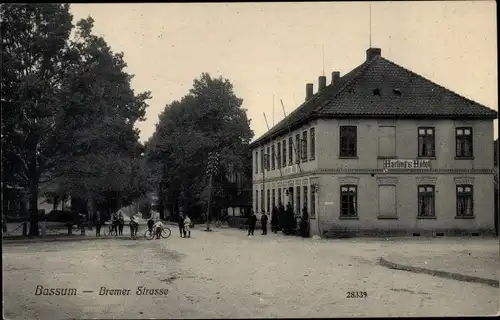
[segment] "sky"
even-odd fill
[[[153,134],[159,115],[167,105],[187,94],[193,83],[203,72],[229,79],[233,84],[236,95],[242,98],[256,139],[267,131],[265,112],[270,128],[284,117],[280,99],[288,115],[304,101],[306,83],[313,83],[316,93],[319,77],[324,73],[330,83],[332,71],[339,71],[343,75],[364,62],[369,46],[382,48],[382,56],[468,98],[498,111],[496,1],[392,2],[360,2],[272,3],[190,3],[70,4],[75,21],[90,16],[95,20],[94,33],[103,37],[115,52],[123,52],[128,72],[135,75],[131,85],[136,92],[151,91],[153,97],[149,102],[145,121],[137,124],[141,132],[141,141],[145,141]],[[498,121],[495,120],[494,138],[496,138]]]

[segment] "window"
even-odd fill
[[[271,211],[269,210],[270,208],[270,191],[271,190],[267,189],[267,197],[266,210],[267,208],[266,212],[267,212]]]
[[[340,126],[340,157],[357,157],[357,126]]]
[[[304,198],[303,208],[306,208],[307,211],[308,201],[308,188],[307,186],[303,186],[303,200]]]
[[[392,185],[379,185],[379,215],[382,216],[397,216],[396,209],[396,186]]]
[[[310,131],[310,160],[314,160],[315,158],[315,128],[311,128]]]
[[[258,174],[259,173],[258,168],[258,164],[259,160],[258,155],[258,151],[256,151],[255,154],[255,174]]]
[[[296,210],[295,214],[299,215],[301,211],[300,194],[300,188],[298,185],[296,188],[296,205],[295,210]]]
[[[433,185],[418,185],[418,217],[435,217],[435,197],[434,193],[435,189]]]
[[[394,126],[379,126],[378,148],[379,152],[379,157],[394,157],[396,154],[395,146],[396,138],[396,131]]]
[[[270,161],[271,161],[272,166],[272,170],[275,170],[276,168],[276,164],[275,166],[276,162],[275,163],[276,156],[275,149],[275,145],[273,144],[271,148],[272,149],[272,153]]]
[[[281,142],[278,142],[277,145],[277,158],[276,156],[277,164],[277,168],[280,169],[281,167]]]
[[[295,155],[296,163],[300,163],[300,134],[296,134],[295,145]]]
[[[435,143],[434,128],[428,127],[419,127],[418,130],[418,157],[435,157]]]
[[[264,191],[262,188],[260,194],[261,195],[260,200],[261,200],[260,211],[263,212],[265,207],[264,203],[265,199],[265,196]]]
[[[288,201],[291,205],[293,209],[294,207],[294,188],[292,187],[291,186],[288,190],[288,200],[290,201]]]
[[[261,159],[261,163],[260,170],[262,174],[264,171],[265,164],[265,160],[264,149],[262,148],[260,153]]]
[[[287,162],[286,161],[287,149],[286,140],[287,139],[283,140],[282,145],[282,150],[283,148],[282,153],[283,151],[282,158],[283,156],[282,160],[282,164],[284,168],[285,167]]]
[[[281,188],[278,188],[277,190],[277,194],[278,202],[277,204],[278,206],[282,204],[282,192]]]
[[[457,193],[457,217],[473,217],[473,185],[457,185],[456,191]]]
[[[292,165],[293,161],[293,138],[291,137],[289,137],[288,146],[288,157],[289,165]]]
[[[341,185],[341,196],[340,203],[341,207],[340,214],[343,217],[357,217],[357,186],[353,185]]]
[[[256,190],[255,193],[255,212],[259,212],[259,203],[258,190]]]
[[[272,209],[276,206],[276,202],[274,201],[276,201],[275,194],[275,189],[272,189],[272,206],[271,210]]]
[[[473,150],[472,131],[472,127],[464,127],[460,128],[456,128],[456,157],[468,158],[473,156]]]
[[[265,158],[266,166],[266,170],[269,171],[270,169],[270,148],[269,146],[265,149],[267,150]]]
[[[310,218],[315,218],[315,212],[316,206],[315,208],[316,197],[316,193],[315,186],[311,186],[311,193],[310,197],[311,211],[310,214],[309,212]]]
[[[302,140],[302,144],[301,148],[302,154],[302,161],[307,161],[308,159],[308,132],[306,131],[303,132]]]

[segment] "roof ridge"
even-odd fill
[[[489,109],[491,109],[486,106],[471,99],[461,95],[460,94],[433,81],[421,75],[394,62],[388,59],[381,57],[380,58],[393,65],[397,67],[402,69],[409,74],[420,78],[431,83],[439,88],[447,91],[465,100],[470,103],[475,104]]]
[[[322,106],[318,109],[313,111],[312,113],[319,113],[329,104],[327,103],[331,101],[340,95],[347,87],[352,85],[356,83],[356,79],[357,81],[361,75],[364,74],[369,67],[373,65],[373,61],[377,60],[380,56],[377,56],[372,59],[368,61],[366,61],[357,67],[352,70],[351,71],[351,72],[357,70],[355,69],[360,68],[352,77],[352,78],[347,81],[335,94],[326,101],[322,103]],[[343,76],[345,77],[348,76],[350,72]]]

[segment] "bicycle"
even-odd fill
[[[147,229],[144,233],[144,237],[148,240],[151,240],[155,238],[156,237],[156,233],[154,229],[152,230]],[[171,233],[171,232],[170,228],[166,227],[163,227],[161,234],[161,238],[166,239],[170,237]]]
[[[113,224],[108,224],[110,225],[105,225],[105,227],[103,231],[103,234],[105,237],[110,236],[117,236],[117,227],[113,228]]]
[[[220,227],[225,224],[225,225],[230,226],[229,224],[229,220],[228,217],[225,217],[219,220],[215,221],[215,225],[216,227]]]

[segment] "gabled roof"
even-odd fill
[[[497,112],[447,89],[378,55],[360,65],[315,95],[305,102],[269,131],[251,144],[253,147],[272,137],[288,133],[289,127],[293,129],[313,119],[320,118],[368,118],[439,118],[456,119],[460,118],[489,119],[497,119]],[[378,89],[378,96],[373,92]]]

